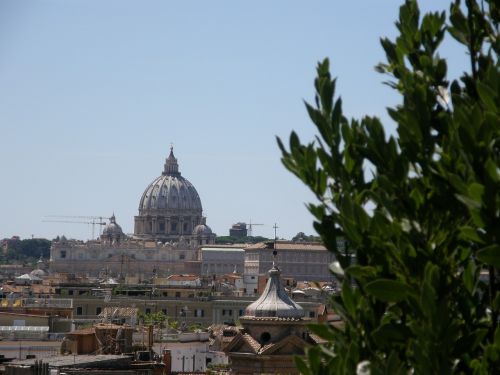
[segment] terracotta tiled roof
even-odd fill
[[[122,325],[110,323],[99,323],[94,326],[95,331],[96,330],[116,330],[120,329],[133,330],[133,328],[131,326],[127,325]]]
[[[245,316],[241,316],[244,318],[259,321],[293,321],[308,320],[303,318],[283,317],[265,317]]]
[[[29,286],[29,290],[34,294],[49,294],[54,293],[54,288],[50,286],[39,284],[34,284]],[[28,286],[22,285],[12,285],[4,284],[3,286],[2,284],[3,291],[4,293],[8,293],[12,292],[16,293],[22,293],[25,289]]]
[[[327,285],[331,285],[331,282],[327,281],[322,282],[314,281],[297,281],[296,289],[297,288],[298,289],[315,288],[319,290],[321,290],[322,287]]]
[[[276,250],[296,250],[300,251],[317,250],[327,250],[325,246],[319,243],[299,243],[283,241],[283,242],[278,241],[276,244]],[[274,244],[267,245],[269,244],[262,242],[247,247],[245,250],[267,249],[271,250],[274,248]]]
[[[253,337],[246,333],[242,335],[243,339],[253,350],[256,354],[258,353],[261,346],[259,342],[256,341]]]
[[[95,328],[93,327],[89,328],[87,328],[76,330],[66,333],[66,335],[84,335],[95,334]]]
[[[219,278],[226,279],[240,279],[243,277],[239,274],[236,274],[232,273],[230,274],[226,274]]]
[[[211,250],[225,249],[223,248],[230,249],[241,249],[250,246],[249,244],[245,243],[235,243],[233,244],[226,244],[208,245],[204,246],[203,245],[202,250],[210,249]]]
[[[317,344],[323,344],[327,342],[328,341],[324,339],[315,334],[311,333],[309,333],[309,337]]]
[[[167,278],[167,280],[172,281],[194,281],[200,278],[200,277],[196,275],[186,274],[183,274],[179,275],[172,275]]]
[[[266,345],[264,345],[262,346],[259,351],[259,354],[265,352],[269,349],[273,347],[274,345],[275,347],[275,343],[270,343]]]
[[[7,316],[32,317],[48,317],[42,313],[35,314],[31,313],[27,313],[11,312],[0,312],[0,316]]]
[[[97,316],[100,318],[104,318],[106,319],[112,317],[133,317],[137,315],[138,309],[139,308],[127,307],[105,307],[103,311]]]

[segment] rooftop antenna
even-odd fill
[[[277,229],[280,228],[276,225],[278,224],[276,222],[273,227],[274,229],[274,242],[273,259],[273,268],[275,267],[275,263],[277,255],[277,249],[276,245],[277,241]]]

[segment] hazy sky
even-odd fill
[[[384,108],[398,102],[398,96],[382,83],[386,78],[372,68],[385,57],[379,43],[380,36],[396,36],[394,24],[401,1],[386,0],[370,1],[154,1],[42,0],[38,1],[2,0],[0,8],[0,238],[16,235],[52,238],[59,234],[80,239],[91,238],[90,225],[41,222],[46,215],[91,216],[110,216],[113,212],[126,233],[133,233],[133,216],[137,214],[139,200],[145,188],[161,171],[172,142],[182,175],[192,182],[200,195],[207,222],[218,235],[226,235],[232,223],[243,221],[266,224],[254,228],[254,234],[273,237],[273,223],[278,222],[280,237],[290,238],[301,230],[312,235],[312,219],[304,204],[313,198],[303,185],[282,166],[275,136],[287,138],[293,128],[306,142],[316,134],[304,110],[303,100],[313,100],[313,81],[317,61],[329,56],[347,116],[378,115],[389,125]],[[448,57],[450,76],[455,77],[466,67],[466,54],[452,42],[446,42],[442,55]],[[448,1],[421,1],[422,9],[448,9]]]

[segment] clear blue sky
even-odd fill
[[[0,238],[16,235],[52,238],[59,234],[81,239],[90,238],[92,229],[86,225],[45,223],[41,219],[47,215],[115,215],[126,232],[133,232],[133,222],[143,190],[160,173],[172,141],[182,174],[193,183],[201,197],[207,222],[218,235],[226,235],[232,223],[249,220],[266,225],[255,228],[254,234],[273,237],[273,223],[278,222],[280,237],[290,238],[301,230],[312,235],[312,217],[303,205],[313,198],[301,183],[282,167],[274,136],[286,137],[294,128],[305,141],[313,139],[314,129],[307,117],[302,101],[313,99],[313,83],[316,61],[329,56],[347,116],[378,115],[388,123],[385,108],[398,102],[396,94],[380,83],[387,78],[374,72],[373,66],[384,59],[378,38],[397,34],[394,25],[400,2],[391,0],[369,1],[149,1],[47,0],[33,1],[3,0],[0,7]],[[466,54],[452,42],[446,42],[442,54],[449,58],[450,76],[455,77],[466,67]],[[421,1],[421,9],[448,9],[448,1]]]

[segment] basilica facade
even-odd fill
[[[98,240],[84,242],[78,241],[62,241],[53,243],[51,250],[50,269],[54,272],[67,272],[87,276],[97,276],[103,273],[123,278],[128,277],[144,280],[153,275],[180,273],[199,273],[200,264],[199,253],[199,246],[214,244],[215,235],[207,224],[203,213],[201,200],[194,186],[180,174],[178,163],[171,148],[168,156],[165,161],[162,173],[147,186],[140,198],[138,212],[134,219],[134,233],[131,237],[125,235],[113,214]]]

